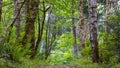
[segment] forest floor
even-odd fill
[[[34,68],[79,68],[81,67],[73,66],[37,66]]]

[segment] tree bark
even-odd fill
[[[84,16],[84,12],[83,7],[84,9],[83,4],[83,0],[79,0],[79,7],[80,19],[79,23],[80,31],[80,36],[81,46],[83,50],[85,48],[86,38],[86,34],[85,30],[86,32],[85,27]]]
[[[45,53],[45,59],[47,59],[48,58],[50,49],[49,50],[50,44],[50,27],[51,29],[50,24],[51,18],[50,20],[51,9],[50,12],[48,14],[48,20],[47,24],[46,28],[47,26],[46,31],[46,40]]]
[[[20,8],[19,4],[19,0],[14,0],[14,10],[15,8],[14,12],[15,16],[19,11],[19,16],[17,16],[16,21],[16,41],[17,43],[20,35],[20,14],[19,10]]]
[[[110,0],[106,0],[106,33],[109,33],[110,32],[109,23],[110,10]]]
[[[95,62],[99,62],[99,55],[98,46],[97,33],[97,9],[96,11],[97,7],[97,1],[95,0],[88,0],[89,12],[89,16],[90,30],[90,40],[92,55],[92,61]]]
[[[75,57],[78,57],[78,49],[76,36],[76,29],[74,16],[75,10],[74,11],[75,6],[74,8],[74,2],[76,1],[72,0],[72,22],[73,28],[72,26],[74,40],[73,48],[74,48]]]
[[[35,45],[35,34],[34,25],[36,18],[36,17],[38,13],[39,0],[27,0],[26,5],[27,6],[26,11],[27,12],[26,15],[26,21],[25,30],[25,34],[22,41],[22,44],[25,45],[28,43],[30,43],[31,47],[30,45],[31,52],[32,51],[31,55],[31,59],[33,57]]]
[[[0,21],[1,23],[2,15],[2,0],[0,0]]]

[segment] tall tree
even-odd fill
[[[47,24],[46,28],[47,26],[46,31],[46,40],[45,53],[45,59],[47,59],[49,55],[49,52],[50,48],[49,50],[50,46],[50,31],[51,33],[50,28],[51,28],[50,24],[51,26],[50,20],[51,22],[50,16],[52,11],[51,9],[49,13],[48,11],[48,20]]]
[[[97,0],[88,0],[88,4],[89,8],[88,7],[89,13],[89,17],[90,31],[90,40],[92,55],[92,61],[94,62],[98,62],[99,60],[99,55],[98,46],[97,33],[97,9],[96,11],[97,7]]]
[[[0,0],[0,21],[1,23],[2,11],[2,0]]]
[[[108,33],[110,29],[109,27],[109,23],[110,11],[110,0],[106,0],[106,32]]]
[[[83,7],[84,9],[83,4],[83,0],[79,0],[79,7],[80,19],[79,18],[80,22],[79,20],[80,33],[80,38],[82,49],[86,48],[85,47],[86,38],[85,27],[84,16],[84,12]]]
[[[25,30],[25,34],[22,41],[22,44],[25,45],[28,43],[32,44],[31,45],[30,48],[32,52],[31,55],[31,59],[33,57],[35,44],[35,32],[34,28],[35,30],[34,25],[38,12],[39,0],[27,0],[26,5],[27,9],[26,7],[26,21]]]
[[[42,9],[43,13],[43,19],[41,24],[40,21],[40,17],[38,13],[38,36],[35,47],[35,51],[33,56],[35,56],[37,53],[38,48],[39,44],[40,43],[42,39],[43,33],[45,22],[46,13],[50,8],[52,6],[50,6],[46,8],[45,3],[45,1],[43,0],[43,5],[42,3],[43,7],[43,11]],[[39,11],[38,12],[39,14]]]
[[[14,0],[14,12],[15,16],[19,11],[19,16],[17,16],[16,21],[16,41],[18,41],[20,34],[20,14],[19,10],[20,8],[19,4],[19,0]]]
[[[109,45],[109,41],[111,41],[107,38],[109,37],[110,27],[109,28],[110,24],[109,26],[110,22],[109,19],[110,21],[110,0],[106,0],[106,14],[105,27],[105,36],[104,40],[105,42],[104,43],[107,47]]]
[[[77,44],[76,33],[76,29],[74,16],[75,10],[74,11],[75,5],[74,6],[75,1],[73,0],[72,1],[72,22],[73,28],[72,26],[74,40],[74,44],[73,45],[75,56],[78,57],[78,49]]]
[[[48,19],[47,24],[46,28],[47,26],[46,31],[46,40],[45,53],[45,59],[47,59],[50,54],[52,46],[56,38],[56,36],[55,38],[56,34],[54,30],[54,24],[55,26],[54,22],[52,14],[53,14],[52,10],[51,8],[48,12]]]

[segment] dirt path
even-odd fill
[[[81,67],[73,66],[38,66],[35,68],[79,68]]]

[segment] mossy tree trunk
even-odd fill
[[[86,40],[86,32],[85,27],[84,16],[84,12],[83,7],[84,9],[83,4],[83,0],[79,0],[79,9],[80,17],[79,22],[80,32],[80,36],[81,46],[83,50],[85,48]],[[83,54],[82,53],[82,55],[83,55]]]
[[[92,61],[95,62],[99,62],[99,53],[98,46],[97,33],[97,9],[96,11],[97,7],[97,0],[88,0],[89,12],[89,17],[90,31],[90,40],[92,55]]]
[[[2,13],[2,0],[0,0],[0,21],[1,23]]]
[[[20,35],[20,14],[19,10],[20,8],[19,4],[19,0],[14,0],[14,13],[16,16],[19,11],[19,16],[17,16],[16,21],[16,41],[17,43]]]
[[[23,45],[30,44],[30,48],[32,52],[31,54],[31,58],[34,57],[34,52],[35,54],[34,50],[35,52],[35,30],[33,29],[35,29],[34,25],[38,12],[39,0],[27,0],[26,5],[27,9],[26,7],[26,19],[25,30],[25,34],[23,38],[22,43]]]

